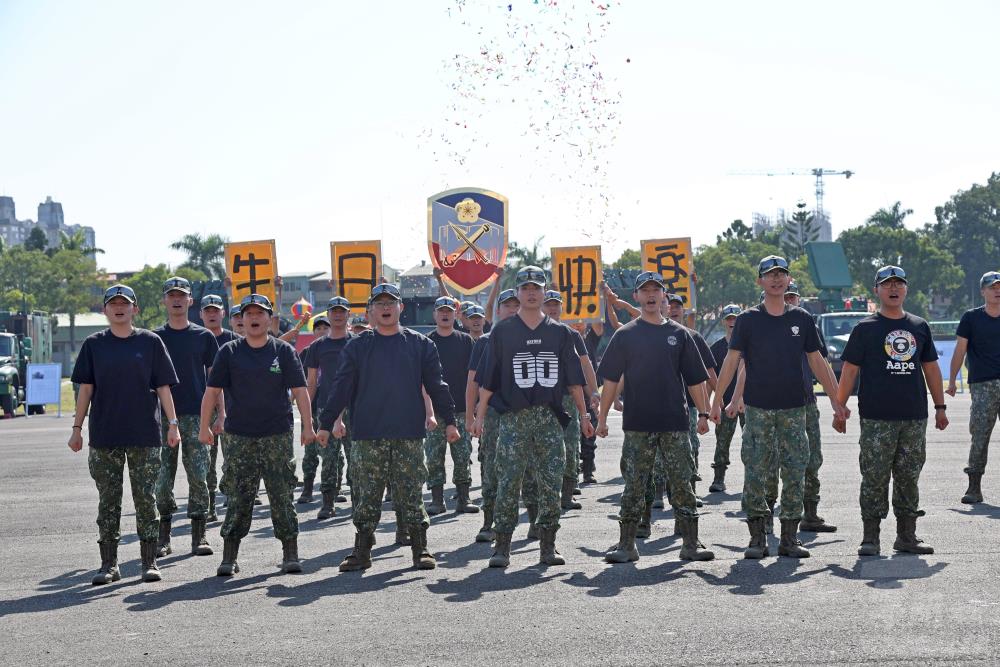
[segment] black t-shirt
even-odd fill
[[[715,366],[715,358],[710,348],[702,335],[698,332],[692,329],[685,327],[691,335],[694,341],[702,361],[703,365],[706,369],[710,368],[714,370]],[[695,403],[689,391],[685,390],[686,399],[686,403],[689,408],[695,407]]]
[[[618,382],[625,374],[623,428],[627,431],[652,432],[687,431],[690,424],[684,396],[686,387],[704,382],[708,376],[696,343],[689,330],[668,320],[659,326],[636,318],[617,330],[605,350],[598,373],[605,380]]]
[[[797,408],[806,405],[805,384],[802,369],[802,354],[819,351],[820,343],[815,323],[811,315],[802,308],[786,306],[783,315],[773,316],[767,313],[764,303],[744,311],[738,316],[728,348],[741,352],[745,365],[746,375],[744,398],[746,404],[756,408],[770,410]]]
[[[185,329],[173,329],[167,324],[152,331],[164,341],[180,382],[171,388],[175,408],[177,415],[200,415],[202,398],[205,392],[208,370],[212,365],[219,348],[217,339],[209,330],[191,322]]]
[[[588,327],[586,334],[584,337],[584,341],[587,347],[588,355],[593,363],[596,363],[597,356],[597,352],[602,336],[598,336],[592,327]]]
[[[570,328],[545,316],[535,329],[529,328],[518,314],[497,324],[489,338],[489,350],[484,359],[485,364],[481,386],[500,394],[504,411],[516,411],[535,406],[549,405],[560,411],[565,386],[582,386],[584,382],[579,356],[575,350],[573,332]]]
[[[581,361],[581,371],[582,369],[582,361],[584,356],[590,357],[583,335],[574,329],[568,327],[573,335],[574,348]],[[568,386],[564,386],[563,391],[564,395],[568,394],[569,392]],[[586,383],[586,375],[584,375],[584,386]],[[584,402],[589,403],[589,400]]]
[[[966,311],[959,322],[956,335],[968,340],[967,361],[969,372],[968,383],[976,383],[1000,379],[1000,317],[993,317],[988,314],[984,306]]]
[[[341,354],[348,342],[355,335],[348,333],[345,337],[336,339],[324,336],[312,342],[306,350],[306,355],[304,365],[307,370],[311,368],[317,369],[317,387],[313,403],[317,407],[323,407],[333,385]]]
[[[167,385],[175,385],[178,381],[176,373],[163,341],[149,330],[137,329],[128,338],[119,338],[108,329],[88,336],[83,343],[76,361],[72,377],[73,383],[93,385],[89,422],[89,441],[92,448],[159,447],[161,442],[158,398],[154,389]]]
[[[238,340],[242,337],[233,331],[226,329],[222,329],[221,333],[215,336],[219,347],[221,348],[225,344],[234,340]]]
[[[225,344],[218,354],[208,380],[208,386],[222,388],[227,398],[227,416],[224,427],[227,432],[246,437],[260,437],[285,433],[293,428],[293,413],[287,390],[305,386],[305,379],[299,358],[291,344],[269,336],[264,345],[258,348],[251,347],[245,338]]]
[[[453,331],[449,336],[442,336],[436,330],[427,335],[437,348],[442,369],[442,375],[444,380],[448,385],[456,412],[465,412],[465,393],[467,384],[469,365],[475,342],[469,334],[459,331]]]
[[[861,418],[893,421],[923,419],[928,417],[926,385],[921,364],[936,361],[938,357],[929,326],[922,318],[909,314],[900,319],[891,319],[876,313],[860,321],[852,331],[841,359],[860,367],[859,410]]]
[[[809,364],[807,355],[802,354],[802,368],[804,384],[804,388],[807,403],[814,403],[817,401],[814,390],[814,383],[815,377]],[[817,333],[820,343],[820,352],[824,359],[828,357],[825,340],[819,328],[817,326]]]
[[[449,387],[442,379],[442,370],[437,348],[429,338],[413,330],[404,328],[399,333],[385,336],[370,329],[351,339],[343,349],[332,387],[320,417],[321,427],[328,431],[343,408],[350,407],[352,438],[359,440],[394,439],[416,439],[425,437],[425,411],[421,387],[425,389],[432,401],[434,412],[445,425],[455,425],[455,412]]]
[[[489,334],[485,334],[476,341],[470,358],[469,371],[475,371],[475,380],[481,387],[483,381],[486,365],[486,360],[489,355]],[[490,398],[488,405],[496,411],[501,412],[505,411],[501,396],[497,393],[493,393]]]
[[[727,339],[724,336],[710,346],[713,357],[715,370],[717,374],[721,374],[721,369],[729,348]],[[725,389],[724,394],[723,408],[731,402],[736,386],[738,371],[734,376],[729,386]]]

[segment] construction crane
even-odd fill
[[[816,217],[825,217],[823,204],[824,194],[824,176],[844,176],[848,179],[857,172],[850,170],[835,170],[820,168],[809,169],[766,170],[756,171],[746,171],[730,172],[730,175],[759,176],[792,176],[811,175],[815,177]]]

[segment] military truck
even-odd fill
[[[23,404],[26,396],[27,368],[28,363],[47,363],[52,361],[52,321],[47,313],[36,311],[29,314],[8,312],[0,313],[0,409],[5,417],[13,417],[17,408]],[[29,410],[30,414],[44,414],[44,406],[30,406]]]

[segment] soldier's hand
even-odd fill
[[[596,430],[596,436],[603,438],[608,437],[609,431],[606,421],[599,421]]]
[[[739,414],[739,409],[735,400],[734,400],[725,406],[725,415],[730,418],[734,418]]]
[[[600,392],[594,392],[591,397],[589,407],[596,412],[599,410],[600,402]]]
[[[835,417],[841,419],[845,421],[850,418],[851,413],[849,409],[844,405],[835,400],[836,399],[831,398],[831,403],[834,410]]]
[[[449,443],[453,443],[457,442],[461,439],[461,435],[456,426],[454,425],[447,425],[445,433],[446,441]]]
[[[425,431],[430,432],[436,430],[437,426],[437,422],[436,418],[432,415],[426,417],[425,424]]]
[[[319,446],[324,448],[328,446],[329,439],[331,435],[331,432],[326,430],[320,429],[316,434],[316,441],[319,445]]]
[[[82,449],[83,445],[83,441],[82,434],[80,429],[74,429],[69,439],[68,444],[69,448],[74,452],[78,452]]]
[[[935,425],[936,429],[941,430],[945,430],[949,424],[949,421],[946,414],[945,410],[935,410]]]
[[[709,420],[716,424],[721,424],[721,407],[717,405],[713,405],[710,413]]]
[[[833,422],[833,426],[834,430],[840,433],[846,433],[846,421],[838,418],[834,416]]]
[[[623,412],[623,404],[621,400],[616,398],[613,404],[614,409],[619,412]]]
[[[580,419],[581,431],[585,437],[590,438],[595,437],[595,431],[594,427],[591,423],[588,415],[584,414],[586,415],[582,415]]]
[[[471,417],[467,416],[465,422],[465,429],[467,433],[472,433],[472,427],[475,420],[474,415]]]
[[[211,429],[210,429],[205,426],[201,426],[199,429],[199,434],[198,438],[201,443],[207,446],[212,445],[214,441],[214,437]]]
[[[703,435],[708,434],[709,430],[707,418],[703,417],[699,417],[697,425],[697,431],[699,435]]]
[[[337,420],[334,426],[333,432],[333,436],[337,439],[341,439],[345,437],[347,433],[346,426],[341,420]]]
[[[953,381],[949,381],[948,387],[945,391],[948,395],[953,397],[956,395],[957,389],[956,383]]]
[[[470,435],[480,438],[482,437],[483,429],[483,421],[477,416],[469,430]]]
[[[212,426],[212,432],[215,436],[224,433],[224,427],[225,417],[220,414]]]
[[[302,447],[308,445],[316,441],[317,436],[316,433],[310,425],[310,429],[302,429],[300,438]]]
[[[177,448],[181,443],[181,438],[179,433],[179,429],[177,425],[170,425],[167,432],[167,443],[170,448]]]

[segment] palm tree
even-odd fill
[[[524,266],[535,266],[548,270],[550,263],[550,258],[542,244],[544,236],[535,240],[531,247],[519,245],[515,242],[509,243],[507,254],[506,268],[500,285],[504,288],[513,288],[517,271]]]
[[[175,250],[181,250],[187,254],[187,259],[179,266],[191,268],[206,274],[209,278],[224,279],[226,275],[224,256],[224,247],[228,239],[217,234],[211,234],[204,237],[197,233],[186,235],[169,246]]]
[[[889,209],[881,208],[873,214],[867,219],[866,224],[901,230],[904,226],[904,219],[913,213],[913,209],[902,209],[901,201],[896,201]]]
[[[103,254],[105,250],[95,247],[91,247],[87,245],[87,241],[83,230],[77,230],[71,236],[64,231],[60,231],[60,241],[59,246],[56,250],[62,249],[76,251],[86,255]]]

